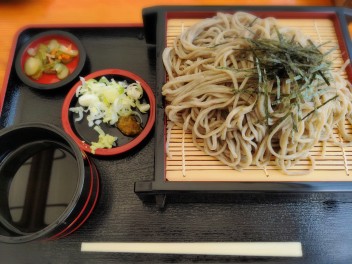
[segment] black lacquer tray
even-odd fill
[[[337,8],[265,7],[215,7],[159,7],[145,9],[143,13],[144,28],[139,25],[123,26],[88,26],[80,27],[69,25],[53,27],[29,27],[21,31],[17,38],[12,56],[9,60],[14,60],[21,46],[33,36],[47,30],[63,30],[73,34],[79,38],[87,52],[87,61],[80,75],[84,76],[92,72],[103,69],[116,68],[124,69],[133,72],[145,80],[152,88],[156,97],[156,121],[154,130],[143,143],[127,153],[107,158],[94,157],[102,178],[117,175],[121,177],[129,176],[136,179],[134,191],[143,201],[156,200],[161,208],[165,202],[166,195],[193,194],[230,194],[258,192],[294,192],[348,192],[352,190],[351,182],[247,182],[170,182],[165,179],[165,120],[163,99],[160,91],[165,79],[165,73],[161,59],[161,54],[165,46],[167,19],[172,18],[201,18],[213,15],[218,11],[232,12],[239,11],[253,12],[267,16],[274,15],[281,17],[307,17],[311,16],[332,18],[338,27],[337,34],[343,46],[345,58],[352,50],[347,27],[350,10]],[[27,86],[20,81],[16,74],[13,63],[9,69],[2,93],[3,104],[0,122],[0,127],[5,127],[15,124],[27,122],[48,122],[62,128],[60,111],[65,96],[74,83],[78,81],[78,77],[70,83],[56,90],[50,91],[39,91]],[[141,167],[143,172],[137,179],[130,172],[131,167],[136,168]]]
[[[60,113],[63,101],[72,83],[58,90],[45,92],[32,89],[24,85],[16,75],[13,61],[22,44],[34,35],[47,30],[58,29],[72,33],[80,39],[87,52],[87,62],[83,70],[82,76],[101,69],[112,68],[122,68],[135,73],[144,79],[154,91],[157,101],[157,116],[154,132],[138,147],[123,155],[108,157],[92,157],[99,171],[101,182],[101,193],[96,207],[86,223],[72,235],[56,241],[21,244],[17,245],[0,244],[1,263],[173,263],[188,263],[192,262],[211,263],[349,263],[352,257],[350,248],[352,232],[348,224],[352,221],[351,193],[311,192],[315,191],[328,190],[323,186],[296,184],[221,184],[173,184],[164,181],[164,172],[163,129],[164,119],[163,104],[160,89],[165,77],[160,59],[163,45],[164,20],[167,10],[179,11],[194,10],[234,10],[233,7],[161,7],[144,10],[145,28],[140,25],[80,25],[34,26],[22,30],[16,38],[2,89],[0,127],[4,128],[16,124],[35,121],[48,122],[62,129]],[[80,251],[82,242],[98,242],[96,241],[123,242],[178,242],[277,241],[301,241],[303,248],[303,258],[248,257],[238,256],[220,256],[160,254],[133,254],[85,253]],[[344,10],[335,8],[292,8],[298,11],[335,12],[341,20],[344,34],[348,34],[344,20]],[[164,203],[166,194],[171,202],[167,209],[160,211],[152,204],[141,201],[133,191],[134,183],[136,193],[145,200],[157,198],[161,207]],[[258,7],[245,7],[241,10],[284,10],[288,8]],[[331,185],[330,191],[350,191],[351,187],[347,185],[343,186]],[[295,187],[297,191],[304,190],[308,193],[293,194]],[[243,191],[254,193],[239,194]]]

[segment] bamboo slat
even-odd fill
[[[181,129],[174,127],[171,132],[166,161],[166,180],[171,181],[232,181],[237,182],[241,181],[260,182],[284,182],[319,181],[352,181],[352,175],[349,174],[350,166],[352,169],[352,146],[343,148],[333,145],[332,142],[328,142],[325,147],[324,157],[322,154],[323,147],[321,143],[316,146],[312,149],[311,154],[315,160],[315,170],[307,175],[301,176],[290,176],[283,174],[272,160],[265,168],[259,168],[253,165],[248,168],[241,171],[237,171],[222,163],[215,158],[208,155],[196,148],[192,141],[192,135],[188,132],[183,133]],[[298,28],[305,34],[309,35],[317,43],[322,43],[329,41],[331,42],[323,48],[327,50],[339,45],[334,27],[333,21],[329,19],[279,19],[279,25]],[[167,27],[167,46],[171,46],[176,36],[198,21],[197,19],[169,19]],[[331,54],[333,61],[333,69],[338,70],[344,62],[341,55],[341,51],[338,49]],[[302,160],[296,165],[295,169],[304,170],[308,170],[311,163],[309,160]],[[349,131],[352,133],[352,129],[351,125],[347,125]],[[346,78],[346,73],[341,74]],[[184,155],[182,155],[182,149],[184,149]]]

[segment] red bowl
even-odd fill
[[[97,148],[94,154],[101,156],[107,156],[120,154],[128,151],[135,147],[143,141],[151,131],[155,121],[155,98],[152,90],[148,84],[141,78],[135,74],[125,70],[117,69],[105,69],[92,73],[85,77],[85,80],[93,79],[98,79],[103,76],[107,77],[109,80],[113,78],[117,81],[121,81],[125,80],[129,83],[137,81],[140,83],[144,91],[143,99],[150,104],[150,109],[148,113],[142,114],[142,123],[143,129],[141,133],[135,137],[128,137],[122,134],[116,127],[104,124],[100,125],[106,133],[118,137],[117,146],[110,149],[104,148]],[[84,116],[82,120],[76,123],[73,118],[78,117],[68,109],[72,107],[78,106],[78,99],[75,95],[76,91],[81,84],[81,80],[74,85],[65,98],[62,109],[62,124],[64,129],[78,145],[85,152],[91,153],[91,150],[89,142],[98,141],[98,133],[93,128],[88,126],[88,122]]]
[[[27,85],[31,87],[44,90],[48,90],[58,88],[63,86],[69,83],[75,79],[83,69],[86,59],[86,52],[84,48],[79,39],[70,33],[63,31],[56,30],[52,30],[41,33],[33,37],[27,44],[23,46],[19,52],[15,62],[15,66],[18,77]],[[79,50],[79,55],[73,58],[73,60],[66,64],[64,64],[68,67],[70,74],[64,79],[60,79],[54,74],[48,74],[44,73],[40,78],[36,80],[25,74],[24,69],[24,65],[26,61],[30,56],[27,51],[31,48],[35,48],[42,44],[48,44],[51,39],[56,39],[60,43],[66,46],[71,45],[73,50]]]

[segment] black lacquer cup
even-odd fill
[[[60,129],[52,125],[43,123],[31,123],[8,127],[0,131],[0,242],[13,243],[18,243],[36,240],[50,240],[64,237],[78,229],[87,219],[96,205],[99,193],[99,177],[97,169],[87,155],[80,150],[73,140]]]

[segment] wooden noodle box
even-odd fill
[[[283,174],[273,162],[268,165],[265,170],[252,166],[242,171],[237,171],[200,151],[193,144],[190,132],[183,134],[182,129],[172,128],[169,147],[172,158],[167,157],[165,144],[167,129],[167,118],[164,112],[165,103],[161,94],[161,89],[166,80],[166,76],[161,57],[164,48],[172,45],[173,39],[183,31],[201,19],[214,16],[219,12],[234,13],[238,11],[248,12],[260,17],[275,17],[280,25],[297,28],[319,43],[330,42],[325,48],[329,49],[335,45],[339,47],[334,53],[333,68],[337,70],[349,57],[352,51],[348,29],[348,25],[351,20],[352,10],[336,7],[287,7],[205,6],[166,6],[148,8],[143,11],[143,16],[147,42],[156,45],[157,70],[156,75],[157,80],[156,95],[157,106],[156,119],[155,172],[154,179],[150,181],[140,181],[135,183],[135,193],[143,200],[155,200],[159,206],[163,208],[167,196],[192,194],[192,199],[209,194],[213,197],[218,194],[270,193],[352,192],[352,176],[349,171],[352,164],[352,147],[341,148],[328,143],[325,156],[321,155],[322,146],[318,145],[313,148],[312,153],[316,161],[316,168],[312,173],[302,176],[291,176]],[[307,169],[309,165],[309,160],[303,160],[298,163],[297,168],[302,169]],[[352,71],[349,65],[342,75],[352,81]],[[184,148],[184,156],[182,156],[182,148]]]

